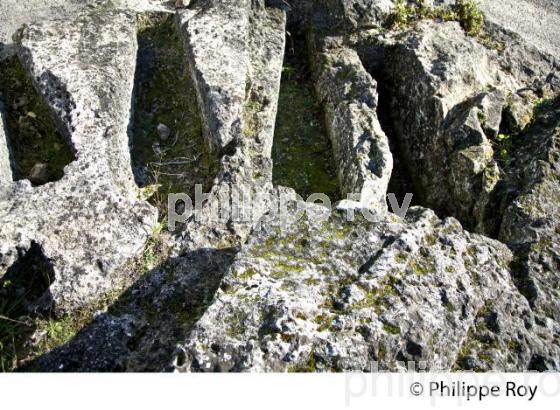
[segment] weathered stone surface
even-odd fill
[[[560,313],[558,302],[560,273],[560,230],[557,216],[560,210],[560,182],[559,178],[560,162],[560,99],[551,100],[528,129],[516,138],[517,142],[512,152],[514,166],[512,172],[519,194],[505,210],[499,235],[500,239],[517,250],[518,259],[515,267],[514,274],[521,292],[525,295],[535,310],[543,315],[542,320],[546,322],[552,319],[558,321]]]
[[[172,8],[167,0],[51,0],[47,1],[41,0],[28,0],[23,2],[18,0],[3,0],[0,9],[0,59],[12,54],[15,50],[12,38],[13,33],[23,25],[56,19],[70,20],[85,11],[95,9],[120,9],[139,12],[158,11],[165,11],[170,12]]]
[[[419,23],[417,28],[403,33],[378,36],[369,46],[379,51],[363,53],[371,69],[389,92],[390,103],[395,131],[394,137],[398,140],[422,203],[430,206],[442,214],[456,216],[470,229],[492,234],[498,229],[500,223],[487,214],[493,211],[492,195],[501,188],[500,182],[504,177],[495,138],[504,124],[504,112],[511,111],[512,124],[520,129],[529,122],[537,100],[558,88],[558,70],[553,59],[524,44],[513,34],[497,30],[490,34],[495,41],[512,43],[516,46],[502,50],[490,49],[465,34],[457,22],[441,23],[425,21]]]
[[[284,46],[285,14],[278,10],[264,7],[261,2],[220,0],[210,4],[201,2],[179,12],[178,20],[184,35],[188,57],[205,120],[210,147],[220,151],[233,141],[237,140],[242,133],[255,133],[253,129],[257,120],[254,116],[260,116],[262,136],[248,135],[265,141],[265,154],[269,157],[272,144],[273,127],[276,111],[279,86]]]
[[[371,192],[370,203],[362,205],[379,209],[382,212],[386,210],[386,196],[393,165],[393,158],[389,148],[389,142],[379,123],[376,112],[378,95],[375,82],[365,70],[356,51],[343,47],[329,47],[328,40],[323,41],[317,40],[315,84],[317,93],[325,108],[325,118],[337,165],[341,191],[344,197],[350,193],[361,193],[366,184]]]
[[[28,365],[28,370],[55,371],[160,371],[173,369],[171,360],[177,344],[183,341],[193,324],[211,302],[225,271],[230,266],[236,251],[232,249],[219,250],[199,249],[179,258],[171,260],[149,272],[125,293],[119,299],[107,312],[102,312],[70,342],[54,350]]]
[[[221,0],[211,3],[201,2],[179,13],[179,23],[185,34],[186,47],[194,80],[201,103],[202,113],[205,119],[207,137],[212,148],[220,150],[226,147],[241,131],[240,119],[242,115],[250,60],[248,43],[250,27],[251,1],[245,0],[238,2]]]
[[[18,181],[6,200],[8,205],[0,225],[0,265],[4,272],[35,243],[54,269],[55,279],[48,291],[57,309],[68,310],[87,303],[112,288],[119,279],[117,271],[128,259],[140,252],[156,221],[156,211],[148,204],[137,199],[138,193],[131,171],[127,132],[134,73],[136,46],[135,17],[125,12],[109,11],[82,14],[70,23],[57,21],[40,23],[27,27],[19,34],[18,53],[25,67],[34,80],[35,85],[53,111],[58,125],[76,153],[76,160],[66,167],[64,177],[57,182],[35,187],[25,180]]]
[[[556,0],[480,0],[479,3],[481,8],[485,14],[487,20],[497,23],[519,34],[530,43],[547,52],[553,55],[560,55],[560,41],[555,34],[556,28],[560,23],[560,12]],[[538,26],[538,30],[534,29]]]
[[[337,31],[341,32],[373,27],[380,25],[388,14],[394,7],[394,1],[389,0],[313,0],[308,2],[308,12],[315,28],[327,31],[334,35]]]
[[[181,232],[182,237],[177,248],[179,252],[191,251],[201,247],[214,248],[228,248],[244,242],[254,223],[258,221],[267,208],[267,203],[280,194],[272,185],[272,169],[271,152],[285,40],[285,14],[281,11],[265,7],[259,3],[244,2],[240,6],[223,0],[212,4],[201,3],[178,13],[178,21],[183,32],[187,50],[187,55],[196,85],[203,114],[209,135],[209,144],[219,151],[225,150],[220,169],[213,186],[207,203],[191,217]],[[236,218],[228,204],[232,199],[235,191],[242,198],[252,198],[249,219]],[[225,211],[226,217],[220,217],[220,210]],[[260,194],[266,194],[262,200],[256,197]],[[206,34],[211,31],[216,36]]]
[[[372,361],[377,361],[380,367],[395,370],[407,365],[399,362],[425,361],[428,368],[450,369],[468,359],[475,367],[511,370],[527,370],[532,355],[540,355],[558,366],[558,346],[550,345],[555,331],[535,323],[528,303],[517,291],[508,271],[511,253],[503,244],[464,231],[455,219],[438,220],[430,210],[414,208],[407,223],[390,221],[374,224],[361,220],[345,223],[340,215],[332,215],[328,222],[304,219],[283,231],[272,225],[263,225],[243,248],[226,274],[214,302],[195,326],[178,356],[179,369],[189,371],[368,371]],[[472,333],[480,327],[479,318],[490,316],[494,322],[486,334],[477,338]],[[511,343],[521,346],[520,350],[510,349]]]
[[[374,361],[380,369],[400,370],[410,366],[425,369],[490,371],[560,370],[558,287],[560,266],[558,215],[560,113],[558,63],[511,32],[489,21],[480,37],[468,37],[458,22],[420,21],[399,32],[382,28],[394,0],[266,1],[203,0],[185,3],[175,17],[187,49],[185,58],[194,79],[208,144],[222,160],[206,204],[177,227],[173,256],[145,274],[72,339],[27,365],[29,370],[76,371],[369,371]],[[12,182],[8,144],[0,147],[0,174],[5,194],[0,191],[0,262],[10,278],[28,255],[38,257],[54,281],[42,299],[65,311],[90,302],[93,296],[115,288],[121,264],[140,250],[155,221],[155,211],[139,199],[131,174],[127,135],[136,46],[133,15],[115,9],[147,10],[161,2],[121,0],[112,6],[104,1],[76,19],[30,25],[20,35],[18,52],[77,155],[61,180],[33,188],[28,181]],[[280,197],[294,199],[294,190],[273,185],[271,156],[287,18],[275,6],[289,12],[289,38],[309,29],[309,55],[317,97],[325,116],[339,169],[341,192],[359,192],[364,184],[373,189],[374,199],[367,207],[384,208],[393,159],[399,168],[392,171],[411,175],[421,207],[411,208],[405,221],[385,212],[374,212],[381,222],[345,221],[340,210],[359,211],[363,204],[344,203],[325,221],[317,217],[322,208],[292,201],[309,212],[308,216],[281,229],[272,218]],[[234,187],[256,199],[246,220],[216,214],[219,203],[227,213],[237,208],[230,204]],[[172,141],[178,123],[156,119],[170,127]],[[298,214],[290,207],[286,218]]]

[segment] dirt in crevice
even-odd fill
[[[172,13],[147,13],[138,16],[138,49],[135,81],[133,119],[131,126],[131,148],[133,172],[138,186],[144,189],[144,196],[159,209],[161,220],[165,219],[167,212],[167,194],[172,193],[187,193],[194,201],[193,192],[196,184],[201,184],[204,192],[208,192],[219,169],[219,159],[209,152],[204,141],[203,130],[196,94],[188,69],[186,55]],[[169,135],[164,135],[167,128]]]
[[[324,115],[320,103],[315,96],[307,54],[307,47],[304,35],[297,28],[289,27],[282,76],[272,156],[274,164],[273,173],[273,184],[292,188],[306,200],[312,193],[322,193],[327,195],[333,203],[341,197],[332,147],[326,130]]]
[[[12,56],[0,62],[0,98],[5,111],[6,132],[11,156],[12,171],[14,180],[29,179],[34,186],[42,185],[49,182],[60,180],[64,175],[64,167],[76,159],[72,145],[57,128],[51,111],[43,97],[35,90],[31,80],[17,56]]]

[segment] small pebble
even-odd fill
[[[40,185],[48,182],[49,176],[49,168],[47,164],[41,163],[36,163],[32,168],[29,174],[28,179],[35,185]]]
[[[166,141],[169,137],[171,133],[169,127],[164,124],[162,124],[160,123],[157,127],[157,129],[159,136],[162,141]]]

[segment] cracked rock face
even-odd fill
[[[381,43],[382,62],[372,60],[372,64],[382,64],[383,68],[372,67],[391,94],[391,113],[395,126],[395,136],[398,140],[419,195],[424,203],[444,214],[457,216],[468,228],[491,235],[499,228],[499,222],[491,217],[498,193],[506,179],[507,164],[500,160],[496,142],[499,134],[512,134],[506,127],[506,115],[517,120],[512,128],[523,129],[529,122],[537,100],[558,91],[558,71],[553,59],[521,44],[517,44],[514,52],[489,49],[474,38],[468,37],[456,22],[443,23],[423,22],[416,29],[392,36],[380,36],[375,40]]]
[[[30,311],[50,306],[63,313],[91,306],[95,297],[113,290],[124,276],[126,262],[139,255],[153,258],[157,210],[141,198],[132,173],[129,137],[136,65],[149,60],[149,51],[137,60],[136,12],[159,10],[174,16],[174,36],[183,42],[181,57],[193,88],[191,113],[200,112],[201,138],[218,164],[207,199],[195,213],[184,212],[166,241],[171,250],[148,268],[135,266],[138,280],[64,343],[25,363],[24,369],[51,371],[166,371],[199,372],[232,371],[287,372],[399,370],[410,369],[492,371],[560,370],[558,285],[560,268],[558,212],[559,208],[560,67],[557,60],[489,19],[478,35],[468,35],[463,22],[422,19],[396,29],[390,23],[394,0],[253,1],[205,0],[187,2],[177,11],[158,1],[132,4],[124,0],[112,5],[101,2],[62,18],[29,24],[14,37],[14,50],[75,156],[58,180],[42,184],[17,177],[12,132],[5,106],[0,109],[0,276],[5,283],[29,265],[28,274],[45,268],[49,284],[29,292],[38,296]],[[293,164],[295,154],[307,173],[283,169],[284,176],[321,179],[306,156],[332,151],[332,174],[342,198],[331,210],[296,199],[297,184],[279,187],[273,179],[274,162]],[[150,118],[159,150],[177,137],[178,122]],[[403,219],[386,202],[393,187],[398,194],[414,193],[414,205]],[[234,190],[256,199],[248,219],[236,219]],[[288,219],[305,209],[304,217],[281,226],[273,217],[281,199],[289,200]],[[279,99],[282,89],[306,115],[286,115],[286,101]],[[300,136],[285,135],[295,127],[309,152],[274,152],[301,144]],[[455,4],[447,0],[427,2],[434,6]],[[360,210],[376,217],[374,222],[360,216]],[[32,168],[37,175],[43,165],[39,160]],[[155,36],[151,47],[164,47]],[[143,107],[142,115],[151,115],[151,107]],[[180,112],[176,121],[190,121]]]

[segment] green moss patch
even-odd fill
[[[289,49],[286,54],[282,76],[278,111],[272,156],[274,161],[273,178],[273,183],[293,188],[305,199],[313,193],[324,193],[333,201],[340,198],[339,188],[331,144],[325,128],[323,112],[314,94],[307,62],[304,57],[305,47],[305,41],[298,41],[293,49]]]

